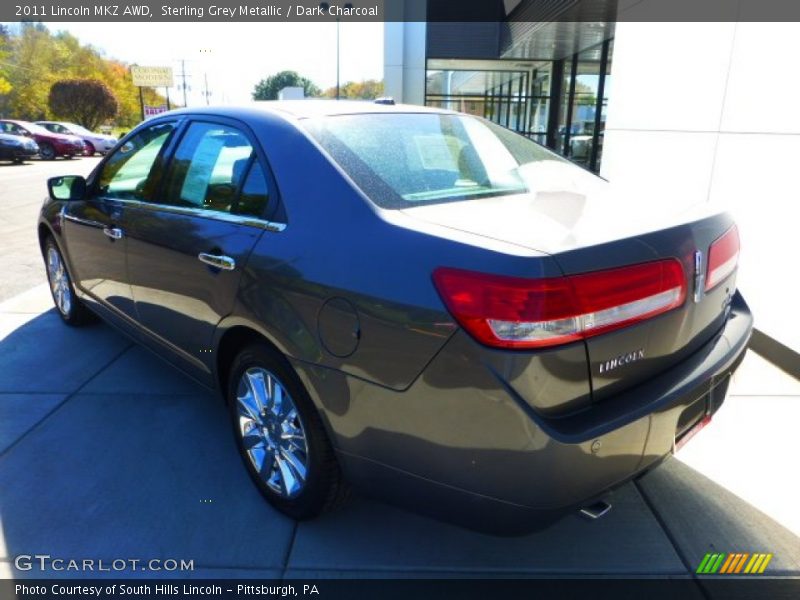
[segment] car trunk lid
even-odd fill
[[[686,285],[686,298],[682,305],[667,312],[623,328],[585,338],[593,401],[601,401],[662,372],[697,350],[722,327],[735,286],[735,272],[707,293],[702,289],[695,295],[697,284],[704,286],[709,246],[734,224],[728,215],[715,213],[703,207],[680,211],[647,205],[646,200],[628,201],[611,196],[603,184],[595,185],[596,178],[591,179],[595,194],[580,193],[574,189],[526,194],[404,209],[404,213],[416,219],[533,249],[553,256],[565,275],[571,276],[666,259],[675,259],[681,263]]]

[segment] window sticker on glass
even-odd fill
[[[193,156],[181,190],[180,196],[182,200],[200,206],[204,204],[212,173],[225,142],[223,137],[206,136],[198,146]]]
[[[420,160],[424,169],[429,170],[439,170],[456,171],[458,170],[456,157],[458,156],[460,148],[459,141],[451,136],[435,135],[418,135],[413,137]]]

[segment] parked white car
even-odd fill
[[[83,140],[86,147],[86,155],[91,156],[98,152],[104,155],[116,145],[117,140],[114,136],[93,132],[77,124],[64,122],[44,121],[36,121],[37,124],[55,133],[73,135],[80,137]]]

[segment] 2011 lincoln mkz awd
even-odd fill
[[[255,484],[275,507],[294,518],[310,518],[342,502],[350,485],[392,502],[467,525],[495,531],[523,531],[593,501],[656,464],[707,422],[723,401],[730,377],[744,355],[753,319],[735,284],[740,236],[730,216],[701,208],[680,212],[648,201],[647,189],[633,199],[613,194],[610,184],[531,141],[483,119],[444,110],[376,103],[307,100],[173,111],[138,125],[87,177],[54,177],[37,226],[55,304],[66,324],[80,324],[97,314],[199,381],[220,391],[228,404],[239,451]]]

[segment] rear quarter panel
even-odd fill
[[[281,351],[293,358],[338,370],[393,389],[406,389],[458,328],[444,307],[431,280],[433,269],[445,265],[514,275],[543,276],[558,274],[556,264],[546,255],[523,249],[516,254],[484,248],[484,244],[454,231],[437,235],[393,222],[394,215],[386,215],[369,203],[340,171],[300,129],[276,118],[274,122],[252,127],[261,140],[280,190],[288,225],[283,232],[267,232],[256,245],[243,275],[236,314],[227,324],[249,321],[261,324]],[[325,302],[333,298],[345,299],[357,312],[356,350],[346,356],[334,356],[320,337],[320,313]]]

